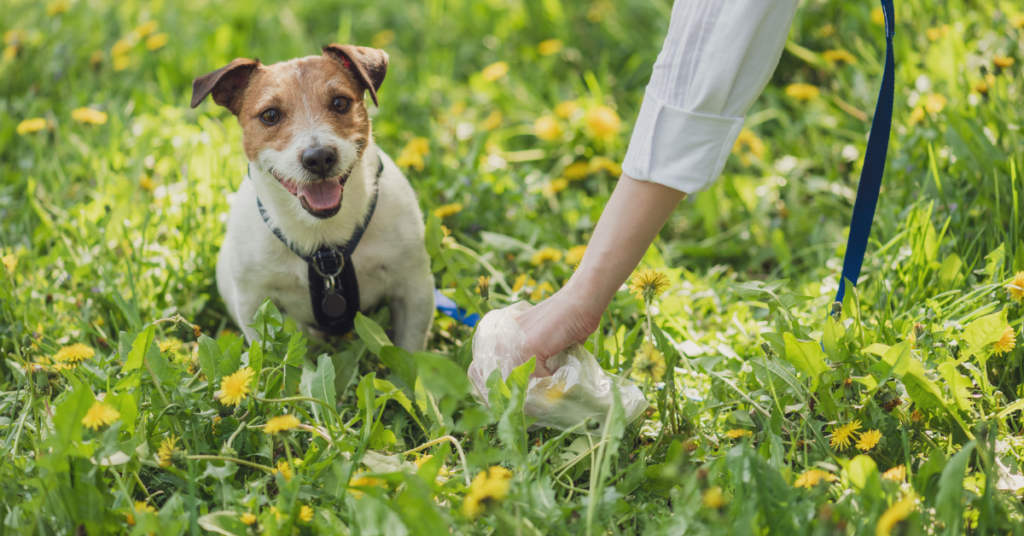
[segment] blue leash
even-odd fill
[[[887,46],[883,78],[870,133],[852,217],[842,273],[843,278],[840,282],[835,301],[842,302],[845,294],[845,280],[848,279],[856,287],[861,270],[876,208],[885,167],[891,127],[894,96],[894,56],[893,52],[894,20],[893,0],[881,0],[884,15]]]

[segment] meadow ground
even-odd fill
[[[379,145],[403,166],[428,217],[427,240],[439,288],[474,313],[548,295],[567,281],[613,187],[672,4],[664,0],[401,1],[0,0],[0,258],[0,534],[308,534],[960,534],[1024,534],[1022,459],[1024,263],[1023,6],[1007,0],[897,1],[896,104],[887,172],[861,285],[830,315],[884,52],[880,11],[871,1],[810,1],[800,8],[778,70],[752,111],[723,176],[712,189],[684,201],[643,261],[668,281],[649,302],[620,291],[587,346],[606,370],[631,376],[653,405],[640,420],[626,424],[617,410],[598,436],[526,428],[522,369],[492,394],[490,410],[473,401],[465,372],[473,330],[438,314],[427,352],[409,354],[390,346],[386,308],[360,320],[358,336],[330,346],[305,339],[268,303],[254,320],[263,342],[245,345],[216,291],[214,266],[232,196],[246,170],[238,125],[228,112],[211,104],[188,108],[192,79],[241,56],[277,61],[315,53],[329,41],[381,47],[392,59],[372,123]]]

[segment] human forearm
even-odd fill
[[[653,182],[639,181],[623,174],[599,220],[579,268],[572,278],[572,294],[592,311],[599,315],[605,310],[616,292],[633,271],[680,201],[686,197],[685,193]]]

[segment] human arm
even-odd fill
[[[709,187],[718,177],[743,125],[743,117],[769,81],[781,54],[799,0],[676,0],[668,33],[646,92],[623,166],[624,173],[601,216],[579,269],[559,292],[516,318],[538,360],[537,376],[551,374],[544,364],[547,358],[575,342],[585,340],[597,327],[601,315],[684,195]]]

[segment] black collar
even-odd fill
[[[341,246],[323,245],[311,255],[304,255],[294,247],[284,236],[280,229],[271,225],[266,210],[257,197],[257,203],[261,217],[275,236],[308,264],[309,287],[312,306],[318,329],[332,335],[342,335],[352,331],[354,319],[359,307],[359,293],[358,284],[351,258],[373,216],[379,196],[379,183],[384,167],[383,161],[378,153],[379,164],[375,180],[375,186],[364,221],[358,225],[347,242]]]

